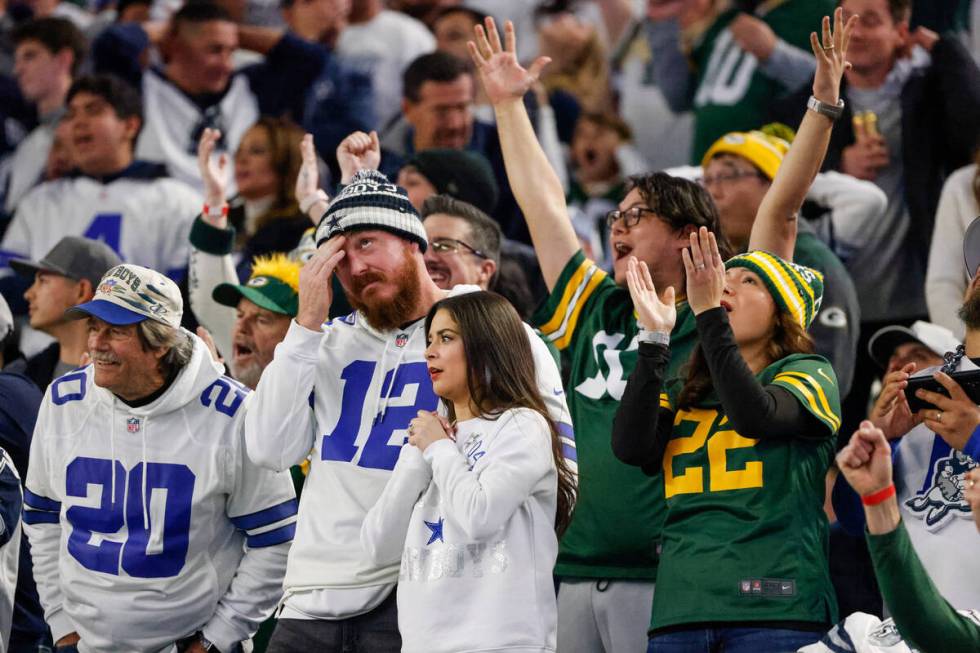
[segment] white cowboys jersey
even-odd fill
[[[223,651],[252,636],[280,598],[287,551],[295,529],[296,497],[289,475],[258,468],[245,455],[242,428],[247,389],[223,375],[197,337],[193,357],[162,396],[145,406],[132,408],[95,383],[92,365],[56,379],[47,390],[34,434],[25,497],[25,527],[32,546],[34,571],[41,601],[55,640],[73,631],[81,636],[80,651],[160,651],[200,629]]]
[[[246,418],[246,438],[249,456],[261,465],[282,471],[311,455],[311,466],[302,497],[295,544],[291,552],[285,582],[286,596],[303,590],[372,588],[397,582],[399,563],[373,564],[359,543],[363,518],[381,495],[406,439],[408,423],[421,410],[434,411],[438,406],[424,358],[425,340],[423,319],[403,331],[377,332],[358,313],[330,322],[322,332],[310,331],[293,322],[272,363],[264,371]],[[559,424],[565,456],[574,466],[574,441],[558,368],[542,340],[527,326],[540,391],[552,418]],[[475,290],[475,286],[454,288],[454,293]]]
[[[64,236],[80,236],[103,241],[116,251],[124,261],[157,270],[172,276],[186,267],[189,255],[189,235],[192,222],[201,211],[202,198],[187,185],[166,177],[123,176],[105,184],[88,176],[61,179],[40,185],[23,198],[0,246],[4,263],[11,258],[39,260]]]
[[[221,101],[204,112],[173,84],[163,78],[158,71],[151,69],[142,75],[142,93],[144,105],[144,124],[138,139],[135,152],[139,159],[164,163],[173,176],[201,192],[203,187],[196,156],[198,140],[204,127],[220,128],[225,151],[234,154],[244,134],[260,118],[258,101],[251,89],[248,78],[241,74],[234,75],[229,88]],[[233,180],[229,180],[227,191],[229,196],[235,194],[236,188]]]

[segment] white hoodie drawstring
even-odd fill
[[[378,421],[378,417],[379,407],[381,403],[383,391],[383,377],[382,375],[382,382],[377,395],[375,398],[373,408],[371,415],[372,421],[372,425]],[[389,341],[385,340],[385,346],[380,363],[380,368],[383,375],[384,373],[387,354],[389,345]]]
[[[147,537],[150,538],[149,529],[149,498],[147,495],[147,487],[148,465],[146,453],[146,445],[148,426],[149,421],[148,416],[144,418],[143,427],[141,430],[142,436],[142,490],[141,501],[143,508],[143,516],[144,530],[147,531]]]
[[[391,393],[393,389],[398,367],[399,367],[410,345],[412,340],[422,326],[420,322],[412,331],[409,335],[408,340],[402,348],[393,368],[392,373],[392,377],[383,401],[381,412],[381,420],[383,420],[387,409]],[[383,363],[385,358],[382,358],[382,371],[384,371]],[[387,342],[386,349],[387,351]]]
[[[110,454],[111,462],[111,502],[114,504],[116,500],[115,494],[116,478],[116,460],[114,444],[114,428],[116,416],[115,409],[116,397],[112,394],[110,417]]]

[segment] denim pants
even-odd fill
[[[799,648],[816,642],[822,637],[822,633],[800,630],[751,627],[728,627],[724,628],[695,628],[652,635],[649,641],[648,653],[795,653]]]
[[[368,613],[341,620],[321,620],[279,619],[266,653],[307,653],[313,651],[320,653],[399,653],[401,649],[401,640],[398,628],[396,594],[394,590],[382,603]]]

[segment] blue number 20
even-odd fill
[[[414,418],[419,410],[435,410],[438,400],[432,389],[425,362],[414,362],[402,365],[386,374],[381,390],[381,395],[397,399],[410,390],[410,386],[415,386],[415,402],[408,406],[388,407],[383,418],[374,422],[367,439],[363,446],[358,464],[362,467],[393,470],[401,447],[388,444],[393,431],[407,428],[409,421]],[[345,383],[342,399],[341,414],[333,431],[322,438],[321,460],[352,462],[357,452],[356,439],[361,426],[364,404],[376,365],[373,361],[354,361],[342,371],[341,376]]]
[[[102,486],[99,507],[72,506],[65,514],[72,528],[67,545],[69,553],[88,569],[118,576],[120,567],[131,577],[160,578],[176,576],[183,567],[188,549],[192,501],[195,476],[187,466],[179,464],[147,463],[146,497],[142,497],[143,464],[139,463],[127,474],[120,462],[79,456],[69,464],[66,471],[66,495],[86,498],[88,485]],[[144,524],[144,500],[148,503],[154,489],[166,491],[162,544],[158,552],[148,553],[152,524]],[[93,534],[116,534],[125,524],[129,536],[124,544],[103,539],[99,544],[90,544]],[[111,496],[113,464],[116,472],[115,496]]]

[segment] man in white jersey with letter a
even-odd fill
[[[404,191],[375,170],[361,170],[329,206],[317,230],[318,251],[300,272],[299,311],[259,383],[244,421],[248,454],[256,463],[281,471],[311,456],[310,470],[301,500],[295,544],[289,554],[282,611],[268,653],[308,651],[314,641],[319,652],[398,652],[400,648],[394,590],[399,571],[397,564],[380,567],[372,563],[359,542],[363,518],[384,489],[407,436],[408,422],[420,412],[438,408],[425,362],[424,317],[435,302],[447,296],[428,276],[423,256],[428,244],[423,224]],[[540,390],[564,438],[566,457],[574,460],[574,445],[558,369],[542,341],[528,328]],[[356,313],[325,324],[331,300],[331,276],[336,272]],[[478,290],[476,286],[459,286],[448,293]]]
[[[295,529],[296,499],[289,475],[258,468],[245,454],[243,426],[247,388],[223,375],[203,341],[179,326],[183,306],[177,285],[161,273],[127,263],[110,269],[100,281],[93,299],[66,311],[68,315],[88,320],[88,349],[94,363],[54,380],[45,394],[34,433],[26,485],[24,524],[31,543],[36,584],[58,651],[158,653],[216,651],[228,653],[242,649],[280,599],[287,554]]]

